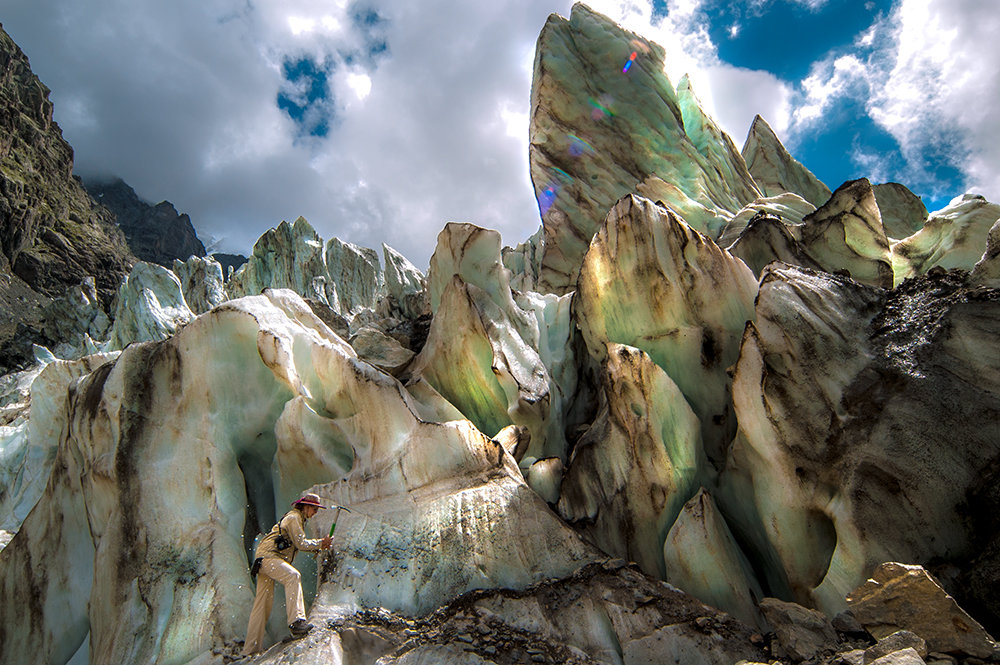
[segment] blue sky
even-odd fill
[[[549,13],[570,14],[568,0],[255,0],[129,0],[4,0],[0,21],[31,59],[33,69],[52,91],[56,119],[75,150],[78,173],[121,176],[151,203],[167,198],[189,215],[202,237],[221,251],[248,252],[256,237],[282,220],[304,215],[321,234],[376,248],[385,241],[425,268],[440,230],[447,221],[467,221],[499,230],[506,245],[521,242],[538,229],[539,217],[527,164],[529,98],[534,42]],[[666,72],[675,83],[686,72],[706,109],[741,147],[754,114],[761,113],[792,153],[832,188],[853,177],[902,182],[922,197],[931,212],[968,189],[1000,201],[1000,126],[994,101],[1000,98],[1000,14],[981,0],[594,0],[589,6],[666,47]]]

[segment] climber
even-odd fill
[[[295,637],[300,637],[308,633],[314,626],[306,621],[300,574],[291,564],[297,551],[314,551],[331,548],[332,538],[308,539],[304,531],[304,523],[323,507],[317,494],[307,493],[293,503],[293,508],[273,527],[257,546],[251,574],[257,576],[256,593],[242,654],[251,655],[260,651],[266,623],[272,608],[275,580],[284,586],[287,618],[291,634]]]

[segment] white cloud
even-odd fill
[[[814,123],[822,121],[831,104],[835,103],[845,96],[853,96],[868,97],[868,82],[865,65],[854,55],[843,55],[824,60],[814,65],[811,72],[801,83],[803,98],[797,105],[792,115],[794,123],[799,126],[797,131],[804,131],[803,126],[807,129]]]
[[[892,16],[894,50],[886,56],[887,75],[873,94],[871,116],[898,140],[910,161],[918,165],[930,154],[947,154],[966,174],[970,189],[977,190],[996,202],[1000,198],[1000,126],[995,113],[995,100],[1000,99],[1000,72],[995,65],[1000,59],[1000,16],[991,5],[974,0],[903,0]]]
[[[940,169],[943,163],[964,174],[969,189],[985,194],[990,200],[1000,200],[1000,127],[991,101],[1000,98],[1000,74],[994,64],[1000,59],[1000,16],[975,0],[901,0],[888,16],[883,16],[857,37],[851,49],[842,49],[814,64],[794,101],[792,132],[795,139],[806,135],[824,122],[833,106],[860,103],[872,120],[899,142],[903,163],[889,163],[887,156],[856,145],[852,150],[855,162],[876,179],[893,178],[938,197],[952,194],[955,183],[950,179],[941,180]]]
[[[51,89],[58,119],[83,171],[120,175],[148,200],[168,199],[190,215],[202,237],[223,237],[223,250],[247,252],[258,235],[281,220],[305,215],[321,233],[376,248],[384,240],[424,267],[445,221],[469,221],[500,230],[507,245],[519,243],[538,228],[539,220],[527,169],[527,133],[532,60],[536,39],[550,11],[568,16],[572,0],[497,0],[488,4],[448,0],[206,0],[6,0],[3,25],[30,56],[34,70]],[[665,47],[667,75],[676,83],[685,72],[706,109],[740,146],[755,113],[761,113],[780,136],[818,117],[838,99],[877,90],[871,113],[917,154],[929,123],[942,120],[975,149],[964,166],[990,197],[1000,201],[1000,126],[988,105],[1000,92],[991,63],[998,62],[997,17],[975,0],[905,0],[893,17],[896,33],[869,31],[858,37],[857,52],[841,52],[818,64],[799,91],[768,73],[737,68],[721,62],[704,23],[703,0],[669,0],[667,17],[655,16],[648,0],[593,0],[587,4]],[[327,73],[330,98],[311,103],[306,81],[294,86],[284,79],[285,65],[305,58]],[[309,136],[276,104],[280,92],[294,96],[314,115],[333,113],[326,136]],[[800,0],[817,9],[823,2]]]
[[[372,81],[368,75],[361,73],[356,73],[352,72],[348,73],[346,82],[348,87],[354,92],[358,99],[364,100],[371,92]]]

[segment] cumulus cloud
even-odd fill
[[[901,161],[863,144],[850,147],[856,163],[867,171],[873,180],[894,179],[936,197],[951,197],[955,187],[978,191],[992,200],[1000,200],[1000,125],[990,102],[1000,96],[1000,75],[994,65],[1000,55],[1000,45],[994,37],[1000,30],[1000,16],[976,0],[900,0],[890,12],[860,34],[853,44],[815,62],[794,96],[791,131],[793,142],[822,126],[834,108],[857,103],[864,108],[869,118],[898,142]]]
[[[874,92],[871,104],[872,117],[897,138],[908,161],[920,169],[938,160],[946,160],[965,174],[968,188],[984,194],[993,201],[1000,200],[1000,126],[997,121],[994,101],[1000,97],[1000,74],[995,65],[1000,57],[1000,17],[992,6],[974,0],[903,0],[892,16],[892,50],[885,59],[888,72]]]
[[[220,249],[246,252],[258,235],[281,220],[303,215],[323,234],[374,247],[384,241],[425,266],[442,225],[454,219],[499,229],[508,243],[520,242],[540,224],[527,170],[527,114],[534,43],[549,11],[568,12],[568,2],[546,7],[527,0],[513,0],[490,7],[458,2],[275,0],[250,4],[237,0],[122,1],[15,0],[5,8],[4,25],[29,56],[36,74],[51,88],[57,118],[76,152],[77,170],[85,176],[120,175],[148,200],[169,199],[192,216],[201,236],[221,238]]]
[[[168,199],[190,215],[203,238],[219,238],[220,250],[246,252],[261,233],[283,219],[305,215],[321,234],[373,247],[384,241],[425,267],[441,227],[448,221],[467,221],[500,230],[507,245],[519,243],[538,228],[539,216],[528,174],[528,117],[532,59],[536,38],[550,11],[568,16],[572,0],[496,0],[487,4],[447,0],[185,0],[7,0],[3,25],[28,54],[34,70],[51,89],[57,120],[76,151],[78,171],[85,175],[120,175],[149,201]],[[593,0],[588,5],[664,46],[667,73],[675,84],[685,72],[706,109],[740,146],[755,113],[763,115],[780,136],[802,134],[844,99],[863,100],[872,117],[894,135],[914,164],[954,147],[970,182],[1000,200],[1000,127],[987,102],[997,98],[997,17],[975,0],[901,0],[897,10],[861,35],[855,44],[821,59],[803,82],[783,81],[770,73],[739,68],[722,61],[706,27],[706,1]],[[766,11],[775,0],[747,0],[742,12]],[[874,169],[878,155],[857,145],[858,162],[867,158]],[[823,0],[791,0],[819,12]]]

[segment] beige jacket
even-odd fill
[[[293,508],[280,520],[260,542],[255,552],[255,558],[279,558],[289,563],[293,562],[296,551],[315,551],[321,549],[321,540],[307,538],[304,531],[305,518],[299,508]],[[293,544],[283,550],[277,550],[276,543],[279,535],[283,535]]]

